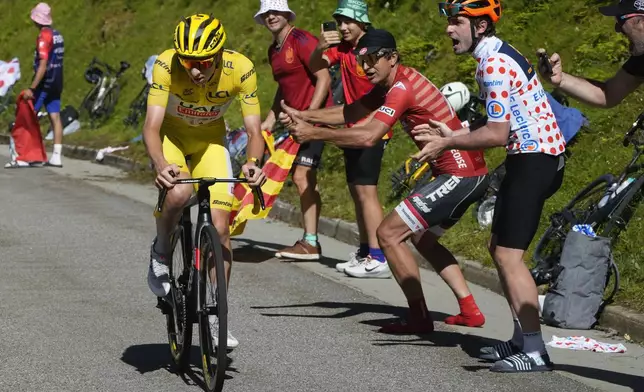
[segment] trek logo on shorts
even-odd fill
[[[502,118],[505,113],[505,108],[500,102],[493,100],[488,103],[486,110],[489,117],[494,118]]]
[[[446,181],[436,190],[431,193],[426,197],[430,198],[434,202],[439,199],[447,195],[451,191],[456,188],[456,186],[460,183],[461,179],[455,176],[452,176]]]
[[[394,117],[396,110],[392,108],[390,108],[386,106],[382,106],[377,110],[380,112],[382,112],[391,117]]]
[[[413,195],[411,199],[415,206],[423,212],[425,213],[429,213],[433,210],[422,200],[422,195]]]

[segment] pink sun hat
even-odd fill
[[[41,25],[48,26],[52,24],[51,8],[47,3],[41,2],[35,7],[31,11],[30,18],[35,22]]]

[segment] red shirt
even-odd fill
[[[415,69],[399,65],[397,71],[393,86],[387,91],[377,87],[359,101],[371,110],[379,109],[374,118],[392,127],[398,119],[408,134],[416,125],[426,123],[431,119],[445,123],[454,131],[462,128],[460,121],[446,99],[437,87]],[[482,150],[470,151],[450,150],[444,152],[435,160],[431,162],[434,175],[450,174],[462,177],[480,176],[486,174],[488,171]],[[424,147],[424,143],[414,141],[420,150]]]
[[[346,104],[348,105],[358,100],[373,89],[374,85],[369,81],[363,69],[357,62],[356,57],[353,53],[353,47],[344,40],[340,45],[327,49],[323,54],[328,58],[330,67],[340,63],[340,69],[345,100]],[[393,131],[391,129],[382,139],[390,139],[393,135]],[[350,123],[346,125],[350,127],[355,124]]]
[[[292,28],[280,49],[275,42],[269,47],[268,55],[274,79],[280,87],[282,96],[286,104],[297,110],[308,110],[314,94],[316,79],[313,73],[309,71],[308,65],[311,54],[315,49],[318,43],[318,39],[308,32],[297,28]],[[326,103],[321,107],[332,106],[332,96],[329,91]]]

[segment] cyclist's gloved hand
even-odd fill
[[[249,185],[254,187],[258,186],[262,186],[266,181],[266,176],[262,169],[257,166],[254,162],[250,161],[242,166],[242,170],[244,177],[248,179]]]
[[[550,65],[552,69],[552,74],[544,74],[544,70],[542,66],[538,66],[539,73],[542,78],[550,82],[554,87],[559,87],[562,81],[563,74],[562,63],[561,58],[558,53],[553,53],[549,59]],[[545,49],[541,48],[537,50],[537,56],[539,56],[543,53],[545,53]]]
[[[167,164],[158,169],[157,170],[157,176],[155,181],[155,185],[160,189],[172,189],[174,186],[173,180],[180,174],[180,169],[178,165],[174,164]]]

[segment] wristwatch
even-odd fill
[[[250,158],[248,158],[247,163],[253,162],[256,165],[254,166],[260,167],[260,163],[258,158],[252,157]]]

